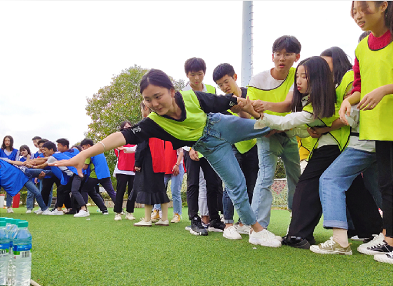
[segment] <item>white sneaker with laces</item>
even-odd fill
[[[258,232],[252,231],[249,236],[249,243],[256,245],[258,245],[270,247],[279,247],[281,246],[281,242],[276,239],[274,234],[273,234],[265,229],[261,230],[263,231]]]
[[[32,210],[28,209],[26,212],[26,214],[32,213]]]
[[[367,243],[365,243],[361,244],[357,249],[358,252],[369,255],[372,255],[377,254],[372,251],[373,247],[374,247],[383,243],[384,239],[384,237],[383,233],[380,233],[378,236],[374,237],[375,238]]]
[[[52,215],[52,213],[49,209],[48,207],[46,210],[41,213],[41,215]]]
[[[134,213],[127,213],[125,218],[128,220],[135,220],[135,218],[133,214]]]
[[[64,215],[64,212],[62,211],[58,211],[60,210],[56,209],[52,212],[50,213],[53,215]]]
[[[224,229],[223,233],[223,237],[229,239],[235,240],[240,239],[242,239],[241,235],[239,234],[234,226],[230,226],[230,227]]]
[[[244,224],[242,225],[238,224],[233,226],[235,227],[237,232],[240,234],[249,234],[251,229],[251,226],[245,225]]]
[[[117,221],[118,221],[122,220],[121,215],[120,213],[116,213],[114,220]]]
[[[81,209],[78,213],[73,216],[76,217],[86,217],[90,215],[91,214],[87,211]]]

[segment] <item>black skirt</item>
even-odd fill
[[[152,205],[157,204],[167,203],[170,201],[166,193],[166,190],[164,182],[164,172],[160,173],[156,173],[153,171],[152,160],[150,149],[147,143],[147,149],[145,153],[144,151],[144,156],[142,164],[141,171],[136,173],[134,181],[134,187],[133,192],[137,192],[136,202],[142,204]]]

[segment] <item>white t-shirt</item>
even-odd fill
[[[257,74],[252,77],[249,83],[249,86],[255,87],[261,89],[267,90],[274,89],[281,85],[284,81],[285,80],[278,80],[272,77],[271,72],[272,68],[271,70],[267,70]],[[289,91],[293,91],[294,86],[293,82],[289,90]]]
[[[191,84],[189,83],[181,90],[186,91],[190,90],[193,88],[189,85]],[[206,84],[205,86],[202,82],[203,88],[202,92],[208,93],[206,92],[208,92],[206,86]]]

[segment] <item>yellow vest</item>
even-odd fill
[[[250,100],[259,100],[276,103],[281,102],[285,100],[290,88],[294,84],[296,69],[291,67],[288,74],[286,79],[278,87],[269,90],[259,89],[255,87],[247,86],[247,94]],[[265,113],[275,115],[284,116],[291,112],[283,113],[278,113],[267,110],[263,112]]]
[[[205,84],[207,91],[207,93],[216,94],[216,90],[213,86]]]
[[[310,154],[311,150],[312,151],[315,144],[312,139],[314,138],[310,137],[303,138],[295,137],[297,138],[298,146],[299,150],[300,160],[304,160],[308,158]]]
[[[336,89],[337,107],[340,108],[343,101],[345,95],[352,89],[352,85],[354,80],[354,74],[353,70],[348,70],[344,75],[340,83],[337,87]],[[350,126],[344,126],[340,128],[341,132],[341,139],[343,145],[344,143],[343,149],[345,149],[349,141],[350,133]],[[343,142],[346,141],[345,143]]]
[[[196,141],[202,136],[204,128],[206,124],[207,116],[205,112],[201,109],[199,101],[193,90],[186,91],[179,91],[182,95],[185,105],[186,117],[184,121],[177,121],[173,119],[166,118],[159,115],[154,112],[152,112],[147,116],[155,122],[167,132],[171,135],[180,140],[189,141]]]
[[[332,117],[326,118],[317,118],[319,119],[314,122],[318,122],[321,123],[317,125],[313,125],[311,126],[326,127],[330,127],[335,120],[339,118],[338,110],[338,108],[336,104],[335,113]],[[335,140],[341,152],[343,150],[347,141],[345,137],[343,141],[343,139],[341,135],[341,128],[329,132],[329,133]],[[315,138],[309,137],[309,142],[312,147],[312,148],[310,152],[309,159],[311,158],[314,149],[318,146],[319,138]],[[305,106],[304,105],[303,111],[309,112],[309,113],[313,114],[313,108],[311,104],[312,103],[310,103]]]
[[[393,83],[393,42],[384,48],[376,51],[370,50],[368,46],[368,36],[357,45],[355,53],[359,63],[361,82],[361,100],[367,94],[377,88],[385,85]],[[360,111],[359,136],[359,140],[370,140],[393,141],[393,134],[392,130],[393,122],[393,93],[385,96],[373,110]]]

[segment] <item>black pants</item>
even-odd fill
[[[108,178],[103,178],[98,180],[98,181],[106,191],[114,203],[116,200],[116,193],[113,188],[112,182],[110,178],[111,177],[106,177]]]
[[[133,187],[134,179],[135,175],[116,174],[117,183],[116,192],[116,197],[114,209],[114,212],[119,213],[123,212],[122,211],[122,207],[124,195],[127,185],[128,183],[128,188],[127,190],[128,194],[128,198],[126,207],[126,211],[129,213],[133,213],[134,209],[135,208],[130,206],[135,204],[136,196],[133,197],[135,198],[130,198],[130,194]]]
[[[296,187],[293,202],[292,217],[288,233],[289,237],[293,236],[298,237],[305,238],[310,241],[313,240],[313,233],[316,226],[319,222],[322,212],[322,208],[319,196],[319,178],[330,165],[340,154],[339,148],[333,145],[329,145],[314,150],[313,154]],[[349,211],[354,224],[357,229],[359,234],[371,236],[371,234],[380,232],[382,222],[376,205],[371,195],[366,189],[360,174],[354,181],[346,193],[346,200]]]
[[[247,152],[243,154],[241,154],[234,146],[233,148],[235,155],[236,158],[245,177],[246,181],[247,190],[250,204],[251,204],[253,195],[253,193],[257,178],[259,169],[257,146],[256,145]]]
[[[87,179],[84,183],[81,190],[81,194],[83,198],[85,204],[87,204],[88,200],[88,196],[90,196],[93,201],[101,211],[107,211],[104,201],[100,195],[96,190],[97,182],[98,184],[98,179],[87,178]]]
[[[386,229],[386,237],[393,237],[393,172],[393,141],[376,141],[376,155],[378,167],[379,180],[379,184],[382,196],[383,223],[383,228]]]
[[[58,189],[60,185],[60,181],[54,174],[52,177],[48,178],[44,178],[42,181],[42,187],[41,194],[43,198],[45,204],[48,205],[50,192],[51,192],[53,184],[57,184],[56,185]],[[62,207],[63,203],[67,208],[72,208],[72,203],[69,195],[64,197]],[[58,205],[56,200],[56,204],[55,207]]]
[[[194,216],[198,215],[198,207],[199,185],[199,176],[200,168],[202,168],[206,182],[207,196],[207,202],[209,214],[211,220],[215,219],[219,219],[219,214],[218,212],[219,208],[218,201],[220,196],[221,198],[220,200],[221,204],[221,210],[222,208],[222,181],[213,169],[205,158],[200,158],[199,161],[195,161],[190,158],[188,152],[184,152],[184,160],[186,165],[187,175],[187,195],[188,213],[190,221]],[[220,195],[220,189],[221,190],[221,197]]]

